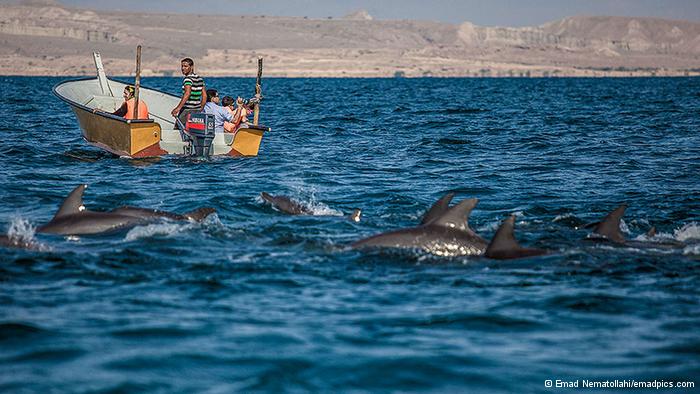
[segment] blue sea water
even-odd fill
[[[662,392],[690,392],[700,386],[700,78],[617,79],[264,79],[261,122],[273,128],[265,137],[258,157],[199,160],[177,157],[143,160],[120,159],[88,146],[81,138],[76,119],[68,107],[52,95],[51,87],[61,79],[4,77],[0,111],[0,230],[38,241],[43,250],[0,249],[0,392],[407,392],[558,392],[545,386],[547,380],[584,381],[628,380],[665,382]],[[440,258],[419,253],[361,252],[346,248],[351,242],[380,232],[416,225],[427,208],[447,191],[456,192],[455,201],[476,196],[480,201],[468,222],[480,234],[489,240],[503,218],[516,213],[516,236],[523,245],[553,250],[551,255],[500,262],[476,257]],[[201,224],[164,222],[109,235],[78,238],[33,234],[33,228],[50,220],[69,191],[86,182],[85,206],[96,211],[130,205],[182,212],[206,205],[219,212]],[[648,240],[651,248],[621,247],[582,241],[590,231],[579,227],[599,219],[623,202],[629,206],[622,225],[626,238]],[[262,203],[261,191],[290,196],[312,208],[314,216],[287,216]],[[206,83],[223,94],[251,96],[254,80],[235,78],[209,79]],[[145,78],[143,85],[178,94],[179,78]],[[359,224],[343,218],[356,207],[364,209]],[[684,243],[675,249],[654,246],[670,240]],[[668,388],[679,382],[694,382],[695,388]],[[643,236],[652,225],[659,231],[652,240]]]

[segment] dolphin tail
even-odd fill
[[[350,215],[349,219],[352,221],[356,222],[360,222],[361,218],[362,210],[360,209],[354,209],[353,213]]]
[[[209,207],[203,207],[205,208],[200,208],[183,214],[182,216],[188,219],[193,221],[200,222],[210,215],[216,212],[216,209]]]
[[[66,198],[59,209],[55,214],[53,219],[55,219],[66,215],[75,214],[85,210],[83,203],[83,196],[84,192],[87,187],[87,184],[81,184],[74,189]]]
[[[421,221],[419,225],[424,225],[429,223],[438,218],[448,211],[449,205],[455,194],[451,192],[446,194],[431,206],[431,208],[426,212]]]
[[[262,199],[272,204],[274,199],[274,197],[268,193],[262,191],[260,195]]]
[[[463,200],[449,209],[439,217],[427,224],[459,229],[460,230],[473,233],[468,224],[468,219],[471,212],[478,202],[478,198],[473,198],[471,199]]]
[[[511,215],[508,219],[504,220],[486,249],[485,257],[496,259],[511,259],[546,254],[546,250],[525,248],[521,247],[514,236],[514,228],[515,216]]]
[[[614,242],[624,243],[625,239],[620,230],[620,223],[621,219],[624,214],[627,207],[624,203],[611,212],[597,225],[593,231],[596,234],[601,235]]]

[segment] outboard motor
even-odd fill
[[[188,115],[185,126],[176,118],[181,134],[182,140],[188,143],[184,149],[184,154],[189,156],[204,157],[209,157],[212,152],[212,143],[215,136],[215,122],[214,115],[203,113],[193,113]]]
[[[188,115],[186,126],[186,130],[192,139],[192,155],[200,157],[208,157],[211,153],[212,143],[215,136],[215,120],[214,115],[202,113],[193,113]]]

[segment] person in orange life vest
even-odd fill
[[[124,102],[119,109],[111,113],[112,114],[117,116],[121,116],[128,120],[135,119],[145,119],[149,119],[149,112],[148,107],[143,100],[139,99],[138,116],[135,118],[134,115],[135,97],[134,99],[135,89],[132,85],[127,85],[124,89],[123,96],[125,101]]]
[[[225,96],[222,100],[222,106],[228,110],[232,114],[233,118],[233,122],[224,122],[224,130],[230,133],[234,132],[240,127],[242,123],[248,123],[247,115],[250,111],[244,106],[242,98],[238,97],[236,101],[237,106],[235,109],[233,105],[234,103],[233,98],[229,96]]]

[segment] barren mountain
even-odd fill
[[[518,28],[477,26],[468,22],[457,25],[427,21],[375,20],[366,11],[360,10],[342,19],[315,19],[304,17],[234,16],[102,12],[64,7],[50,0],[18,4],[0,3],[0,75],[80,75],[93,73],[91,54],[93,50],[101,51],[108,74],[120,75],[133,74],[135,45],[143,44],[143,75],[179,75],[179,59],[186,56],[194,58],[199,72],[203,75],[254,76],[256,56],[264,56],[266,76],[433,76],[696,75],[700,73],[700,23],[643,18],[577,16],[533,27]]]

